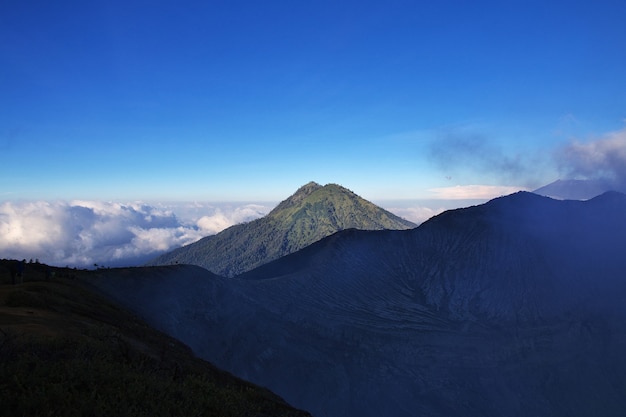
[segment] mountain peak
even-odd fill
[[[408,229],[417,226],[383,209],[364,199],[345,187],[332,183],[322,186],[314,182],[310,182],[296,191],[292,196],[282,202],[266,216],[285,224],[297,224],[297,228],[309,229],[307,233],[316,233],[316,228],[329,231],[320,234],[319,238],[337,231],[351,228],[367,230],[398,229]]]
[[[377,230],[390,229],[401,230],[414,228],[416,225],[389,212],[360,197],[351,191],[337,184],[329,184],[322,186],[314,182],[309,182],[298,189],[295,193],[279,204],[266,216],[248,223],[233,226],[215,235],[206,237],[197,242],[163,255],[152,261],[149,265],[160,265],[176,263],[183,263],[201,266],[217,274],[230,277],[234,276],[301,249],[325,237],[345,229]]]
[[[268,215],[274,215],[272,214],[283,210],[297,205],[311,194],[320,189],[323,188],[321,185],[313,181],[311,181],[306,184],[302,186],[293,194],[285,200],[278,204]]]
[[[306,194],[306,195],[310,194],[318,189],[322,188],[322,185],[321,185],[314,181],[311,181],[306,184],[300,187],[293,195]]]

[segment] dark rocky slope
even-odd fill
[[[209,416],[256,417],[265,416],[306,417],[308,413],[292,408],[279,397],[267,390],[238,378],[193,355],[189,348],[178,341],[152,328],[132,314],[80,285],[83,280],[90,281],[97,272],[52,267],[37,263],[26,263],[16,285],[12,285],[12,276],[18,261],[0,259],[0,416]],[[154,277],[159,275],[158,269],[144,268],[140,270],[116,270],[117,276]]]
[[[185,268],[157,277],[121,277],[112,270],[95,283],[107,294],[138,312],[154,325],[189,344],[196,353],[237,374],[272,389],[293,404],[321,416],[361,415],[366,416],[529,416],[620,416],[626,414],[626,356],[622,355],[626,346],[626,195],[611,192],[588,201],[558,201],[528,193],[516,193],[478,206],[446,212],[409,231],[344,231],[232,280]]]

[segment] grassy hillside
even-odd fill
[[[55,268],[28,262],[23,269],[23,283],[11,285],[11,269],[15,268],[15,261],[1,260],[0,269],[0,415],[21,416],[47,415],[54,416],[305,416],[310,414],[291,408],[281,399],[269,391],[234,377],[195,357],[188,347],[148,326],[136,317],[110,303],[79,284],[79,280],[97,272]]]
[[[177,263],[199,265],[221,276],[234,276],[253,269],[268,262],[297,251],[338,231],[352,228],[366,230],[381,230],[385,229],[402,230],[417,226],[367,201],[345,188],[335,184],[321,185],[312,182],[303,186],[294,194],[282,202],[266,216],[251,222],[230,227],[216,235],[207,237],[195,243],[161,256],[149,264],[154,265],[164,265]]]

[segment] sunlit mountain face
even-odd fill
[[[161,255],[151,261],[146,265],[167,265],[179,263],[198,265],[220,275],[231,277],[251,270],[266,263],[299,250],[323,238],[339,231],[351,228],[366,230],[380,230],[384,229],[401,230],[417,227],[416,225],[389,212],[360,197],[351,191],[336,184],[329,184],[322,186],[314,182],[309,182],[279,204],[266,216],[247,223],[237,224],[215,235],[206,237],[194,243]]]
[[[621,416],[626,410],[626,356],[626,308],[623,302],[626,292],[626,195],[610,192],[587,201],[559,201],[522,191],[478,206],[444,212],[414,229],[402,231],[344,231],[235,278],[222,278],[196,266],[177,266],[120,271],[106,270],[93,283],[103,292],[148,320],[151,324],[188,344],[198,355],[235,374],[272,389],[292,404],[319,416],[529,416]]]

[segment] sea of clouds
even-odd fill
[[[141,265],[161,254],[182,246],[195,242],[203,237],[215,234],[233,225],[254,220],[267,214],[276,205],[272,203],[219,203],[126,203],[78,200],[69,202],[63,201],[21,201],[0,203],[0,258],[34,260],[51,265],[85,268],[129,266]],[[406,205],[390,208],[394,213],[418,224],[445,209]]]
[[[151,204],[92,201],[53,202],[36,201],[32,202],[0,202],[0,258],[35,260],[57,266],[92,267],[96,264],[103,267],[127,266],[140,265],[164,252],[196,241],[203,237],[214,234],[232,225],[256,219],[270,211],[272,207],[259,204],[230,204],[214,205],[206,203]]]

